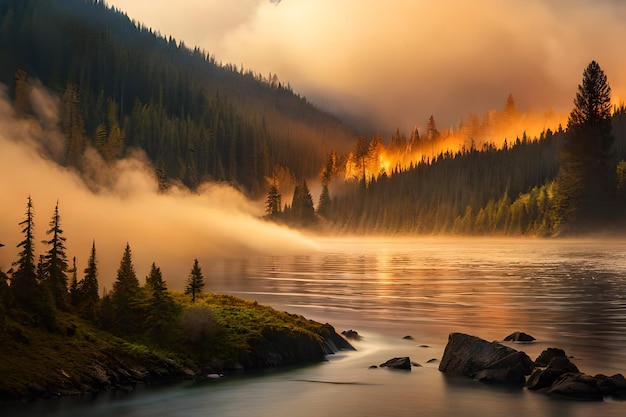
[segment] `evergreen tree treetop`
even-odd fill
[[[583,73],[583,79],[582,84],[578,86],[578,90],[574,102],[575,106],[570,115],[568,121],[568,128],[600,123],[609,120],[611,116],[611,89],[608,83],[606,75],[597,62],[594,59],[586,68]]]

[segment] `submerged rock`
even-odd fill
[[[346,330],[342,331],[342,335],[347,339],[352,340],[357,340],[357,341],[362,339],[362,337],[357,331],[350,329],[351,330]]]
[[[594,401],[602,401],[604,397],[603,393],[598,387],[598,381],[592,376],[580,373],[573,372],[561,375],[549,389],[547,392],[550,395],[564,396],[565,397],[579,400]]]
[[[578,373],[579,369],[564,355],[560,356],[561,355],[552,357],[552,358],[545,369],[539,368],[535,369],[527,382],[527,388],[531,390],[537,390],[550,387],[564,374],[569,373]]]
[[[411,362],[409,357],[396,357],[398,358],[393,358],[388,360],[384,363],[379,365],[381,367],[387,367],[395,369],[410,370],[411,370]]]
[[[536,340],[534,337],[526,333],[517,331],[513,333],[512,333],[504,338],[504,341],[523,342],[531,342]]]
[[[451,333],[439,367],[440,371],[448,374],[465,376],[486,382],[506,383],[515,384],[522,386],[525,382],[525,376],[530,374],[533,368],[533,361],[524,353],[495,342],[490,342],[474,336],[460,333]]]
[[[557,348],[548,348],[542,352],[535,360],[536,366],[543,366],[543,367],[547,366],[554,357],[566,357],[566,354],[564,350]]]

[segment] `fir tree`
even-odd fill
[[[168,292],[166,283],[163,279],[160,269],[153,261],[149,274],[146,278],[146,285],[149,295],[147,318],[147,324],[150,328],[154,339],[160,341],[167,333],[166,328],[173,323],[176,315],[176,304]]]
[[[78,306],[78,304],[80,297],[78,290],[77,268],[76,267],[76,257],[73,257],[73,267],[67,272],[70,272],[72,277],[70,281],[69,294],[70,299],[70,303],[74,308]]]
[[[97,276],[97,266],[95,241],[93,241],[90,255],[87,266],[84,271],[84,278],[79,282],[78,293],[80,295],[79,310],[82,316],[87,319],[94,320],[98,311],[99,297],[99,286]]]
[[[23,227],[22,232],[25,238],[16,246],[22,249],[19,254],[19,260],[13,265],[18,266],[12,276],[11,290],[16,300],[20,303],[26,305],[32,305],[36,300],[32,299],[38,295],[38,286],[36,277],[36,273],[34,247],[34,213],[33,202],[29,195],[27,202],[26,218],[18,224]]]
[[[61,218],[59,212],[59,206],[57,201],[52,219],[49,224],[50,228],[46,233],[51,238],[43,242],[49,246],[49,250],[43,259],[43,268],[45,276],[44,281],[53,296],[57,308],[64,310],[68,308],[67,274],[68,267],[65,243],[66,239],[63,235],[63,230],[61,227]]]
[[[194,303],[197,296],[201,293],[204,286],[204,278],[200,267],[197,259],[195,259],[189,277],[187,281],[187,285],[185,289],[185,294],[191,295],[192,299],[192,303]]]
[[[332,204],[332,201],[330,195],[328,186],[324,185],[321,192],[318,205],[317,213],[321,216],[326,218],[329,216]]]
[[[615,168],[610,162],[610,153],[613,142],[611,131],[611,105],[610,96],[611,90],[605,74],[596,61],[592,61],[583,72],[583,83],[579,86],[574,102],[575,106],[569,116],[567,133],[561,156],[561,165],[557,181],[555,203],[557,222],[567,227],[590,227],[606,221],[610,216],[610,206],[615,190]]]
[[[117,278],[114,283],[111,298],[114,314],[114,321],[113,323],[114,329],[126,334],[132,333],[136,328],[138,324],[136,321],[136,310],[139,292],[139,284],[132,261],[132,256],[129,244],[127,243],[120,265],[117,272]]]
[[[275,219],[281,212],[281,195],[275,182],[270,185],[268,192],[266,203],[265,213],[266,213],[265,217],[271,219]]]

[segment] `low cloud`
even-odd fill
[[[142,282],[152,262],[160,266],[171,288],[182,289],[195,258],[199,259],[207,280],[211,275],[211,263],[217,259],[308,252],[317,249],[315,243],[296,232],[261,220],[263,205],[249,201],[239,192],[225,184],[206,183],[196,192],[174,187],[168,194],[157,194],[157,182],[152,169],[140,152],[108,167],[94,150],[84,154],[92,168],[89,185],[74,171],[63,167],[51,159],[51,152],[47,145],[63,138],[55,126],[54,98],[41,88],[34,88],[31,97],[34,107],[47,103],[49,112],[37,112],[37,118],[17,119],[3,89],[0,95],[0,167],[2,203],[0,207],[0,242],[7,245],[0,249],[0,268],[6,271],[17,258],[17,245],[23,238],[18,223],[24,219],[28,195],[32,196],[35,212],[36,253],[43,253],[47,248],[38,242],[43,240],[58,199],[69,259],[76,256],[80,279],[87,262],[92,241],[96,241],[100,286],[111,289],[126,243],[130,244],[138,277]],[[58,151],[58,143],[52,151]]]

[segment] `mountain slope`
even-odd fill
[[[272,177],[275,166],[295,177],[315,177],[331,149],[347,150],[355,135],[351,129],[332,116],[311,105],[287,86],[234,66],[217,64],[215,58],[197,48],[192,50],[171,38],[166,38],[131,20],[122,12],[109,8],[101,1],[75,0],[0,0],[0,82],[7,85],[19,111],[28,112],[27,97],[30,83],[36,78],[62,98],[61,124],[68,141],[65,164],[78,166],[77,157],[88,144],[95,146],[106,159],[118,158],[130,147],[142,148],[157,167],[163,180],[179,179],[192,188],[204,180],[227,181],[242,187],[253,196],[265,191],[265,178]]]

